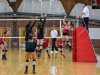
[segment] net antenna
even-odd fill
[[[42,0],[38,0],[41,2],[41,15],[42,13]]]
[[[27,1],[23,0],[24,4],[23,5],[23,13],[25,11],[25,7],[26,3],[25,2]]]
[[[5,18],[6,16],[6,0],[4,0],[5,12]],[[5,32],[7,30],[6,26],[5,28]],[[6,24],[6,22],[3,23]]]
[[[55,20],[54,22],[54,17],[55,15],[54,14],[55,10],[53,10],[53,26],[54,24]],[[54,9],[54,6],[53,7]]]
[[[4,0],[5,8],[5,18],[6,16],[6,0]]]

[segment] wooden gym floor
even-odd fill
[[[50,55],[51,57],[52,58],[48,59],[47,55],[45,51],[46,50],[43,50],[42,55],[37,61],[36,70],[36,74],[33,74],[32,71],[32,59],[30,59],[29,66],[28,74],[27,75],[100,75],[100,56],[98,55],[97,54],[98,62],[96,63],[86,63],[76,62],[72,62],[72,57],[71,52],[67,51],[69,50],[64,50],[64,51],[66,58],[64,59],[60,54],[60,52],[57,53],[59,54],[54,54]],[[25,75],[24,73],[25,67],[25,53],[24,49],[20,49],[12,48],[14,49],[9,49],[7,55],[7,60],[5,61],[0,58],[0,75]],[[0,55],[1,57],[1,53],[0,51]]]

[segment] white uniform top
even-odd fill
[[[83,13],[84,13],[82,16],[82,18],[89,17],[89,10],[87,6],[83,9]]]
[[[58,36],[58,32],[54,29],[55,30],[51,30],[50,35],[52,38],[57,38]]]

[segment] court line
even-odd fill
[[[5,73],[13,67],[16,65],[11,66],[9,69],[8,69],[2,74],[1,75],[5,74]]]
[[[23,63],[17,70],[13,75],[16,75],[20,69],[24,66],[25,63]]]
[[[16,21],[20,20],[18,21],[24,21],[29,20],[29,21],[33,19],[31,19],[0,19],[2,21],[3,20],[8,21],[12,20],[15,21],[18,20]],[[78,19],[68,19],[65,21],[76,21]],[[64,20],[62,19],[46,19],[47,21],[50,20]],[[35,20],[40,20],[38,19],[34,19]]]

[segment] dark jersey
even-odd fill
[[[42,21],[42,17],[41,17],[39,22],[41,22],[40,28],[39,26],[38,29],[38,35],[41,34],[43,34],[43,29],[46,21],[46,17],[44,17],[44,21]]]
[[[25,27],[26,34],[25,37],[25,41],[29,40],[28,39],[28,36],[31,32],[32,34],[32,29],[34,26],[36,22],[36,19],[32,25],[31,27],[30,25],[30,21]]]
[[[36,47],[36,42],[32,40],[29,40],[27,41],[26,50],[33,50],[34,51]]]

